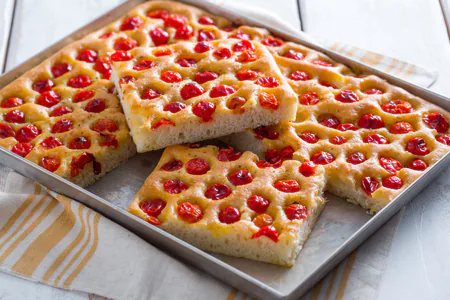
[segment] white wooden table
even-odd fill
[[[427,67],[438,70],[440,75],[432,90],[450,97],[450,58],[449,27],[445,21],[450,21],[450,0],[248,0],[246,1],[271,10],[293,25],[312,35],[342,42],[384,54]],[[450,170],[446,170],[440,177],[407,206],[391,248],[389,261],[379,288],[378,299],[450,299],[450,261],[448,253],[450,245]],[[0,0],[0,73],[9,70],[44,48],[124,1],[116,0]],[[4,273],[0,273],[0,299],[93,299],[90,294],[65,291],[20,279]],[[0,186],[5,171],[0,169]]]

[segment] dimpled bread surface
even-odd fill
[[[220,149],[212,145],[193,149],[187,146],[171,146],[165,150],[158,164],[128,208],[130,212],[182,239],[204,250],[287,266],[292,266],[324,205],[322,195],[325,182],[323,168],[318,167],[313,176],[305,177],[298,170],[301,163],[295,160],[286,160],[277,168],[263,168],[258,165],[259,158],[251,152],[235,153],[230,148]],[[187,203],[195,205],[199,211],[200,216],[193,220],[184,215],[182,209]],[[293,217],[284,211],[291,203],[305,208],[305,214],[300,217]],[[262,197],[268,202],[267,206],[256,208],[250,204],[252,195]],[[234,219],[225,221],[219,215],[231,207],[239,213]],[[279,190],[278,183],[286,180],[295,182],[296,190]],[[263,214],[271,220],[266,223],[260,224],[254,219]],[[160,201],[164,203],[162,209],[156,209],[152,201]],[[225,191],[216,188],[216,193],[210,193],[218,183]],[[199,160],[203,162],[202,168],[192,166]],[[242,175],[235,175],[243,170],[249,178]],[[269,228],[274,232],[260,234]],[[231,151],[231,155],[224,155],[224,151]]]
[[[288,146],[295,148],[294,159],[310,160],[325,167],[327,180],[326,190],[360,205],[373,213],[378,211],[391,201],[449,151],[448,120],[450,116],[448,112],[441,108],[415,96],[373,75],[355,75],[349,68],[330,59],[320,53],[293,43],[285,43],[281,46],[270,48],[280,69],[298,97],[298,107],[296,120],[292,122],[283,122],[275,126],[260,128],[222,138],[239,149],[250,150],[263,157],[268,149],[282,149]]]
[[[241,131],[245,128],[255,128],[260,126],[273,124],[294,119],[298,99],[280,72],[270,52],[259,42],[228,39],[210,42],[207,49],[201,48],[195,43],[183,42],[168,46],[152,48],[136,48],[130,51],[132,59],[127,61],[113,63],[113,80],[116,84],[133,138],[139,153],[159,149],[169,145],[199,141]]]
[[[112,92],[113,84],[102,74],[95,70],[96,64],[107,52],[100,41],[86,39],[72,44],[23,75],[0,91],[1,114],[0,119],[0,145],[53,172],[81,186],[87,186],[106,173],[124,162],[136,152],[118,99]]]

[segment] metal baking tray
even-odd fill
[[[450,152],[441,159],[383,209],[374,216],[367,215],[364,210],[333,195],[327,195],[328,202],[311,235],[300,254],[295,265],[290,269],[263,263],[204,252],[144,221],[125,211],[128,205],[156,164],[162,152],[158,151],[136,155],[125,164],[114,170],[87,189],[81,188],[0,147],[0,163],[9,167],[57,192],[77,200],[123,226],[164,251],[202,270],[250,295],[265,299],[297,299],[307,291],[390,218],[434,179],[450,163]],[[321,52],[342,63],[358,71],[374,74],[420,97],[449,110],[450,106],[450,99],[377,70],[279,29],[267,25],[215,4],[198,0],[181,0],[184,2],[204,9],[214,14],[228,18],[236,23],[267,28],[275,35],[287,40],[301,44]],[[144,0],[131,0],[113,10],[77,31],[0,77],[0,88],[5,86],[26,71],[35,66],[64,46],[102,27],[119,18]]]

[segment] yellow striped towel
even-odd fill
[[[227,286],[205,274],[183,264],[142,240],[138,237],[94,211],[77,202],[48,190],[42,186],[12,171],[8,176],[4,190],[0,195],[0,270],[35,281],[61,288],[86,292],[114,299],[159,299],[163,298],[184,299],[210,299],[211,295],[216,295],[221,299],[225,299],[229,290]]]

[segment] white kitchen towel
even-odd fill
[[[2,192],[0,192],[0,270],[32,280],[61,288],[86,292],[116,299],[245,299],[247,296],[203,273],[172,258],[106,218],[77,202],[47,190],[43,187],[13,172],[7,176]],[[316,285],[304,298],[309,299],[320,299],[350,297],[357,299],[374,299],[389,255],[389,250],[401,215],[400,213],[346,259],[333,271]],[[321,44],[382,70],[423,86],[429,86],[437,78],[437,73],[388,57],[339,43],[320,40]],[[310,41],[315,41],[264,10],[245,7],[241,4],[226,2],[230,7],[241,10],[251,17],[264,19],[265,23],[284,28],[296,34],[300,34]]]

